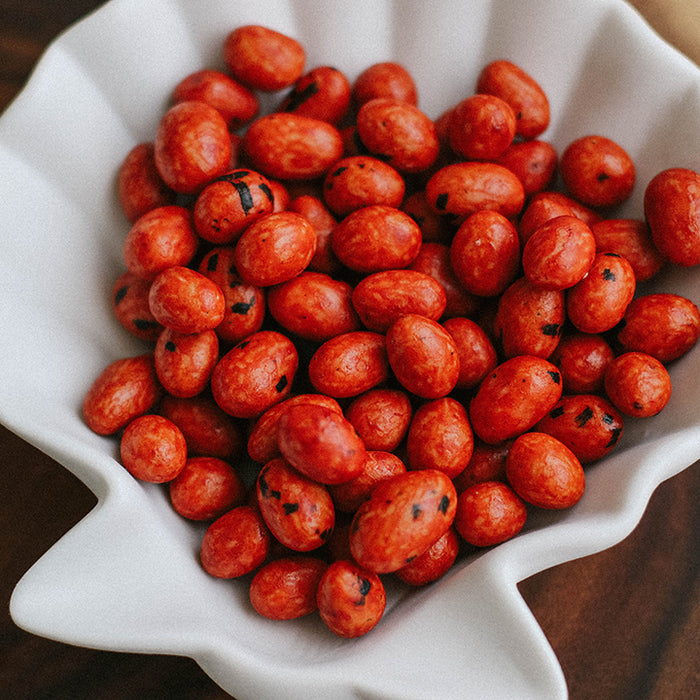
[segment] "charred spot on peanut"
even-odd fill
[[[561,327],[560,324],[550,323],[551,324],[546,324],[541,328],[543,335],[554,337],[559,336]]]
[[[230,307],[232,313],[237,314],[243,315],[247,315],[250,310],[255,306],[256,301],[255,296],[252,296],[248,302],[238,302],[234,304]]]
[[[565,411],[563,406],[558,406],[551,410],[549,414],[552,419],[555,419],[560,417],[564,415]]]
[[[412,507],[412,516],[414,520],[418,519],[421,516],[422,512],[422,507],[418,504],[413,504]]]
[[[592,409],[588,406],[579,414],[575,418],[575,422],[578,427],[582,427],[593,417],[593,413]]]
[[[446,514],[450,504],[450,499],[448,495],[443,495],[438,506],[438,511],[444,514]]]
[[[288,384],[288,380],[285,374],[280,379],[275,386],[275,388],[277,392],[281,392],[286,388]]]
[[[622,428],[614,428],[611,432],[611,436],[609,441],[605,447],[613,447],[618,441],[620,437],[622,432]]]
[[[319,87],[317,82],[313,81],[300,90],[292,90],[289,95],[289,100],[285,108],[285,112],[294,112],[310,98],[319,92]]]
[[[295,503],[283,503],[282,505],[285,515],[289,515],[294,513],[299,510],[299,502]]]
[[[264,471],[262,471],[259,476],[259,484],[261,493],[264,498],[274,498],[280,501],[281,497],[281,492],[270,488],[266,480]]]
[[[129,287],[127,285],[118,289],[115,294],[114,297],[115,304],[119,304],[124,298],[128,292]]]
[[[558,372],[552,371],[547,371],[547,372],[550,376],[555,384],[557,384],[557,385],[561,383],[561,376]]]

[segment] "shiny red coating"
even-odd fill
[[[561,373],[564,393],[577,393],[586,394],[603,392],[603,378],[608,365],[613,358],[615,354],[611,346],[605,338],[598,334],[572,332],[561,338],[559,343],[549,359],[559,368]]]
[[[267,292],[267,304],[271,315],[281,326],[293,334],[310,341],[321,343],[337,335],[358,330],[362,327],[361,323],[352,301],[353,290],[349,283],[332,277],[324,273],[306,270],[299,275],[281,284],[270,287]]]
[[[151,283],[141,278],[127,270],[119,276],[113,285],[111,298],[114,315],[122,326],[132,335],[146,341],[155,342],[164,327],[154,318],[150,310],[148,299]]]
[[[428,203],[436,213],[456,217],[465,217],[484,209],[494,210],[509,219],[520,213],[525,199],[524,188],[517,176],[505,167],[494,163],[472,162],[460,162],[447,165],[436,171],[426,183],[426,195]]]
[[[386,336],[386,351],[390,366],[399,383],[410,392],[425,399],[433,399],[445,396],[453,390],[459,377],[459,356],[455,342],[448,332],[438,323],[429,318],[415,314],[407,314],[398,319],[388,330]]]
[[[591,225],[591,229],[596,241],[596,252],[613,252],[625,257],[632,266],[637,282],[649,280],[659,272],[665,262],[664,258],[655,246],[649,228],[643,219],[617,218],[615,219],[604,219]]]
[[[295,113],[336,124],[346,115],[350,105],[351,85],[346,75],[339,70],[330,66],[317,66],[306,73],[297,80],[292,88],[279,105],[278,111]]]
[[[563,290],[572,287],[585,276],[592,265],[596,254],[596,240],[589,226],[578,217],[565,215],[550,219],[535,230],[524,246],[522,254],[522,265],[525,276],[535,286],[548,290]]]
[[[457,476],[465,469],[471,458],[474,445],[474,438],[466,409],[462,403],[451,397],[443,397],[423,404],[416,409],[408,431],[406,449],[409,468],[413,470],[434,469],[444,472],[451,479]]]
[[[248,434],[247,445],[248,454],[253,460],[263,464],[280,455],[277,439],[277,424],[280,416],[288,408],[299,403],[312,403],[321,405],[342,415],[342,409],[336,400],[331,397],[320,394],[296,394],[272,406],[256,419],[250,427]]]
[[[158,274],[151,286],[149,293],[149,307],[155,319],[167,328],[182,334],[197,333],[216,328],[223,319],[225,310],[225,297],[218,285],[204,275],[190,268],[182,266],[172,266]]]
[[[216,519],[231,509],[244,503],[246,492],[245,486],[240,476],[230,463],[216,457],[202,456],[188,457],[183,469],[169,484],[169,495],[172,506],[176,512],[187,519],[199,521]]]
[[[644,193],[644,213],[655,245],[664,258],[672,263],[682,266],[692,266],[700,264],[700,174],[687,168],[670,168],[657,173],[648,183]]]
[[[353,556],[359,565],[377,573],[386,573],[398,570],[425,551],[444,534],[454,520],[457,504],[457,495],[452,481],[441,471],[426,469],[398,474],[380,482],[373,490],[370,499],[362,504],[354,515],[350,531],[350,548]]]
[[[505,467],[506,463],[506,457],[512,443],[511,440],[492,445],[484,443],[476,438],[471,458],[467,466],[458,476],[454,478],[453,482],[458,493],[462,493],[467,488],[475,484],[490,481],[506,481]]]
[[[380,450],[366,450],[363,469],[360,475],[349,481],[342,483],[329,485],[329,490],[337,510],[347,513],[354,513],[361,504],[370,498],[372,491],[378,483],[395,475],[406,472],[406,467],[403,461],[394,453]]]
[[[476,321],[463,317],[454,317],[444,321],[442,325],[452,337],[456,345],[459,358],[459,375],[455,386],[459,389],[474,389],[498,363],[498,357],[490,337]]]
[[[369,273],[383,270],[407,267],[418,255],[421,244],[421,232],[419,227],[409,215],[395,208],[384,205],[369,205],[353,212],[339,222],[331,236],[332,250],[340,261],[350,269],[362,273]]]
[[[289,395],[299,362],[297,350],[291,340],[279,332],[268,330],[261,330],[236,345],[221,358],[213,370],[210,383],[213,396],[217,404],[230,415],[241,418],[250,418],[257,417],[273,405],[283,400]]]
[[[152,483],[162,483],[170,481],[180,473],[186,464],[187,448],[184,436],[176,425],[164,417],[153,414],[146,414],[133,419],[123,431],[120,442],[120,456],[122,464],[135,478]]]
[[[177,205],[171,205],[153,209],[146,213],[133,224],[126,236],[123,247],[123,257],[128,270],[137,276],[150,281],[168,267],[189,264],[197,251],[199,240],[193,225],[191,213],[185,208]]]
[[[442,314],[442,319],[472,315],[482,302],[480,298],[466,291],[454,274],[450,258],[450,246],[445,243],[424,241],[418,254],[408,268],[427,274],[434,278],[444,289],[446,301],[444,310]]]
[[[319,583],[317,594],[317,603],[320,616],[325,625],[336,635],[343,638],[355,638],[365,634],[375,627],[382,617],[386,606],[386,593],[380,577],[350,561],[342,560],[331,563],[325,571]]]
[[[270,534],[258,510],[250,505],[241,505],[232,509],[211,523],[203,536],[200,549],[200,560],[205,571],[215,577],[225,579],[237,578],[255,570],[265,561],[271,546]]]
[[[460,547],[459,538],[454,527],[450,527],[439,539],[424,552],[400,569],[395,572],[397,577],[402,581],[413,586],[423,586],[442,578],[453,565],[459,553]]]
[[[202,259],[197,270],[214,282],[222,291],[225,301],[224,315],[222,321],[216,326],[215,330],[221,342],[231,345],[236,344],[252,334],[260,330],[265,319],[266,305],[265,291],[261,288],[243,281],[237,271],[234,263],[235,249],[231,246],[218,246],[211,249]]]
[[[213,369],[219,358],[219,342],[216,334],[212,329],[196,333],[184,334],[165,328],[160,335],[154,350],[155,365],[159,380],[169,394],[183,398],[195,396],[207,388]]]
[[[364,69],[355,80],[352,86],[352,97],[356,105],[360,106],[374,98],[387,97],[417,105],[418,101],[417,89],[413,78],[409,71],[402,65],[395,62],[387,61],[373,64]]]
[[[146,353],[138,356],[118,359],[108,364],[94,380],[83,399],[82,414],[89,428],[100,435],[111,435],[122,429],[136,417],[149,411],[157,402],[163,391],[157,378],[153,353]]]
[[[243,280],[258,287],[266,287],[288,281],[302,272],[308,265],[316,251],[316,232],[312,225],[301,215],[287,211],[268,214],[253,222],[243,233],[235,245],[234,260],[238,273]]]
[[[158,406],[158,412],[178,426],[186,439],[188,455],[210,456],[228,460],[238,457],[242,453],[244,442],[243,427],[220,408],[208,394],[201,394],[190,398],[180,398],[169,395],[164,395]]]
[[[405,183],[401,174],[389,164],[372,156],[359,155],[346,157],[336,162],[329,170],[323,182],[323,198],[330,210],[336,215],[342,217],[365,206],[380,204],[396,208],[400,206],[403,200],[405,191]]]
[[[256,481],[256,499],[265,522],[276,539],[291,550],[304,552],[316,549],[324,544],[332,531],[335,521],[335,510],[327,487],[298,472],[282,458],[275,458],[261,468]]]
[[[212,69],[201,69],[187,75],[173,88],[173,98],[175,102],[179,102],[192,100],[205,102],[216,109],[224,119],[231,130],[239,128],[255,117],[259,109],[259,101],[256,95],[250,90],[237,82],[224,72]]]
[[[658,292],[640,296],[634,299],[627,308],[625,315],[616,334],[616,339],[624,351],[639,351],[649,354],[665,364],[681,357],[694,347],[700,336],[700,311],[695,303],[682,295],[666,292]]]
[[[657,415],[667,405],[672,393],[672,385],[669,373],[661,362],[649,354],[636,351],[630,351],[616,357],[608,366],[604,379],[605,392],[614,406],[626,415],[641,418]]]
[[[482,210],[469,215],[456,231],[450,247],[450,258],[454,275],[468,292],[478,296],[488,297],[500,295],[515,278],[518,272],[520,260],[520,244],[516,228],[503,214],[489,210]]]
[[[601,333],[611,329],[621,321],[636,289],[636,280],[632,266],[624,257],[611,253],[598,253],[588,273],[579,283],[567,291],[567,315],[569,319],[578,330],[588,333]]]
[[[121,208],[126,218],[130,223],[134,223],[138,218],[152,209],[173,204],[175,199],[175,192],[166,185],[159,173],[155,163],[154,146],[153,142],[142,142],[133,147],[123,160],[118,172],[118,194]]]
[[[303,180],[323,177],[332,165],[343,156],[343,142],[340,133],[336,127],[322,120],[291,113],[272,113],[259,118],[252,123],[244,135],[242,145],[245,154],[252,164],[253,168],[272,178],[284,180]]]
[[[548,434],[539,432],[530,432],[520,436],[513,442],[506,459],[506,475],[509,483],[515,492],[525,501],[541,508],[550,509],[564,509],[575,505],[584,493],[586,480],[582,465],[570,449],[560,441]]]
[[[331,248],[331,234],[338,222],[322,200],[317,196],[305,194],[294,198],[289,202],[288,209],[305,217],[312,225],[316,233],[316,250],[309,264],[307,269],[332,275],[338,272],[341,266]]]
[[[335,398],[353,397],[373,388],[390,377],[391,373],[387,355],[385,335],[371,331],[354,331],[334,337],[322,344],[314,353],[309,362],[308,371],[309,379],[316,390]]]
[[[163,181],[172,189],[181,194],[194,194],[200,191],[208,182],[222,174],[229,168],[231,156],[231,140],[226,122],[217,110],[204,102],[194,101],[186,101],[177,103],[165,112],[158,125],[154,142],[154,154],[156,166]]]
[[[272,620],[287,620],[294,619],[310,614],[317,610],[316,592],[321,578],[328,566],[327,562],[315,557],[298,555],[276,559],[262,566],[255,574],[250,584],[249,595],[251,605],[261,615]]]
[[[265,176],[252,170],[236,169],[223,174],[205,186],[197,198],[193,210],[193,219],[195,228],[200,236],[211,243],[224,244],[235,242],[249,225],[264,215],[272,213],[274,208],[274,196],[271,184]]]
[[[470,403],[469,411],[470,423],[475,434],[486,443],[495,444],[516,437],[533,427],[558,401],[562,392],[561,376],[557,367],[545,359],[526,355],[520,355],[509,359],[498,365],[483,381]]]
[[[559,165],[561,175],[567,189],[573,198],[588,206],[594,207],[610,207],[620,204],[628,199],[632,192],[636,179],[636,172],[633,160],[621,145],[609,138],[599,135],[587,135],[574,140],[562,152]]]
[[[284,458],[301,473],[323,484],[336,484],[349,481],[359,476],[363,472],[366,453],[364,444],[352,425],[343,415],[332,409],[315,403],[297,403],[283,411],[277,421],[277,438],[279,450]]]
[[[379,157],[401,173],[417,173],[430,168],[436,161],[439,154],[439,142],[434,124],[431,119],[416,106],[405,101],[392,98],[375,98],[361,105],[356,118],[357,131],[361,141],[370,153]]]
[[[413,411],[409,395],[404,391],[387,388],[371,389],[352,400],[345,410],[345,416],[352,423],[368,450],[394,451],[407,433]]]
[[[406,314],[417,314],[436,321],[442,317],[446,304],[446,294],[441,284],[431,276],[419,271],[408,269],[378,271],[368,275],[360,280],[352,291],[352,304],[364,326],[370,330],[381,332],[386,332],[393,323]]]
[[[291,86],[303,75],[306,59],[306,53],[302,44],[291,36],[261,25],[243,25],[234,29],[225,37],[223,45],[223,56],[227,69],[234,78],[252,90],[271,92]]]
[[[469,486],[459,494],[454,523],[454,527],[460,536],[471,545],[479,547],[489,547],[511,539],[521,531],[527,519],[527,508],[524,502],[509,485],[500,481],[486,481]]]
[[[520,277],[507,288],[498,300],[498,306],[494,321],[494,332],[499,342],[504,355],[508,358],[518,355],[530,355],[548,359],[557,347],[566,318],[564,291],[535,286],[525,277]]]
[[[494,161],[512,171],[522,183],[527,199],[535,194],[548,188],[552,183],[558,168],[558,153],[552,144],[547,141],[536,139],[524,141],[515,141]]]
[[[582,464],[591,463],[605,456],[618,444],[623,434],[624,420],[619,411],[603,396],[596,394],[577,394],[563,396],[544,418],[539,421],[534,428],[535,431],[549,434],[564,443],[576,456]]]
[[[547,96],[540,84],[522,67],[509,61],[500,59],[491,62],[483,67],[477,79],[475,88],[477,92],[495,95],[501,98],[511,106],[516,115],[516,133],[527,139],[533,138],[541,134],[549,126],[550,118],[550,108]]]
[[[497,96],[485,94],[473,94],[457,103],[450,113],[447,129],[450,147],[459,156],[467,160],[484,160],[493,161],[500,157],[512,143],[516,129],[516,115],[510,105]]]

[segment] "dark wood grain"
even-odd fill
[[[658,487],[639,526],[624,542],[604,552],[562,565],[528,578],[519,587],[550,641],[563,667],[572,700],[645,700],[683,700],[700,696],[700,463]],[[0,696],[14,699],[187,700],[219,700],[229,697],[189,659],[162,656],[113,653],[80,648],[36,637],[15,627],[6,610],[11,591],[23,573],[95,505],[95,497],[65,469],[0,426],[0,472],[2,480],[0,515],[0,593],[5,604],[0,619]],[[0,0],[0,110],[6,106],[22,87],[44,48],[60,31],[101,4],[92,0]],[[666,25],[661,3],[640,2],[664,36],[673,40],[675,20]],[[671,3],[675,12],[682,3]]]

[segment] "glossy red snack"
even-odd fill
[[[566,445],[576,456],[582,464],[593,462],[609,453],[620,441],[624,427],[624,420],[619,411],[603,396],[594,394],[577,394],[562,397],[546,416],[537,423],[533,430],[546,433],[556,438]]]
[[[561,376],[556,366],[544,359],[526,355],[521,355],[509,359],[497,366],[483,381],[470,403],[469,415],[472,428],[477,436],[486,443],[495,444],[518,436],[531,428],[556,404],[562,393]]]
[[[288,396],[298,367],[299,359],[295,346],[287,337],[278,332],[270,330],[261,330],[236,345],[223,356],[214,368],[211,379],[211,388],[213,396],[218,405],[229,414],[241,418],[254,418]]]
[[[272,620],[286,620],[295,619],[309,614],[317,610],[316,592],[321,578],[328,566],[327,562],[315,557],[298,555],[300,556],[284,557],[267,563],[258,570],[251,581],[249,589],[249,596],[252,607],[261,615]]]
[[[556,438],[542,432],[529,432],[518,437],[511,446],[506,461],[506,475],[513,490],[524,500],[539,507],[549,509],[564,509],[575,505],[583,495],[586,481],[583,467],[572,451]]]
[[[100,435],[110,435],[116,433],[138,416],[145,413],[155,405],[162,393],[162,388],[158,381],[152,352],[137,356],[118,359],[107,365],[94,380],[83,399],[82,414],[89,428]]]
[[[459,375],[459,355],[454,340],[441,325],[429,318],[415,314],[407,314],[398,319],[388,330],[386,336],[386,350],[389,364],[396,378],[404,388],[416,395],[426,399],[440,398],[449,394],[456,385]]]
[[[493,546],[512,538],[522,530],[527,519],[527,508],[523,501],[508,484],[498,481],[485,481],[468,487],[459,495],[454,524],[456,531],[469,544],[479,547]]]
[[[359,565],[377,573],[386,573],[398,570],[425,551],[447,531],[454,519],[457,503],[457,495],[451,480],[443,472],[427,469],[399,474],[381,482],[375,487],[369,500],[364,502],[355,513],[350,530],[350,550]],[[392,507],[386,507],[387,501]]]
[[[599,393],[603,390],[603,378],[608,365],[614,357],[614,351],[605,338],[598,334],[593,334],[574,332],[562,338],[549,359],[559,367],[562,378],[564,393],[578,393],[582,394]]]
[[[412,405],[407,393],[400,390],[385,388],[376,388],[363,393],[352,400],[345,410],[345,416],[352,423],[368,450],[376,450],[389,451],[396,449],[408,430],[412,414]]]
[[[284,410],[277,421],[277,438],[279,450],[284,458],[301,473],[323,484],[336,484],[349,481],[359,476],[363,472],[366,453],[364,444],[351,423],[340,413],[324,406],[314,403],[297,403]]]
[[[644,194],[644,213],[655,245],[666,260],[681,266],[693,266],[700,263],[700,174],[687,168],[669,168],[658,173],[649,181]]]
[[[387,356],[385,335],[371,331],[354,331],[334,337],[322,344],[311,357],[308,368],[309,379],[316,390],[336,398],[344,398],[357,396],[388,379],[391,373]]]
[[[244,25],[236,28],[226,36],[223,46],[223,57],[228,70],[234,78],[250,89],[271,92],[291,86],[302,76],[306,60],[306,55],[303,45],[291,36],[261,25]]]
[[[182,334],[199,333],[216,328],[223,319],[225,311],[225,299],[220,287],[203,274],[184,266],[172,266],[157,275],[153,282],[149,291],[149,307],[155,319],[166,328]]]
[[[380,621],[386,606],[386,595],[382,581],[377,575],[364,569],[353,562],[341,560],[332,563],[325,571],[319,583],[317,593],[317,601],[319,613],[325,625],[335,634],[344,638],[356,638],[369,632]]]
[[[335,523],[335,510],[327,487],[301,474],[281,458],[275,458],[262,467],[256,480],[256,496],[262,517],[275,538],[289,549],[302,552],[311,551],[323,545],[329,537]]]
[[[654,416],[664,409],[671,397],[672,389],[671,380],[667,370],[659,360],[645,353],[634,351],[630,351],[616,357],[608,366],[604,380],[604,386],[606,394],[615,407],[626,415],[640,418]]]
[[[137,276],[150,281],[168,267],[189,264],[197,251],[199,240],[193,225],[191,214],[185,207],[171,205],[153,209],[147,212],[134,223],[127,234],[123,247],[123,258],[128,269]]]
[[[445,320],[442,325],[452,337],[455,343],[459,357],[459,373],[456,388],[461,389],[471,389],[477,386],[491,370],[495,368],[498,363],[497,353],[489,336],[476,321],[462,317],[456,317]]]
[[[135,478],[152,483],[163,483],[171,480],[179,474],[186,464],[187,450],[185,438],[177,426],[167,419],[155,414],[146,414],[133,419],[125,428],[120,441],[120,456],[122,464]]]
[[[474,445],[474,438],[467,412],[462,403],[450,397],[444,397],[425,403],[417,408],[413,416],[408,432],[406,449],[409,467],[413,470],[428,469],[435,469],[443,472],[451,479],[457,476],[465,469],[471,458]]]
[[[153,142],[144,142],[136,145],[128,152],[119,169],[118,176],[118,196],[123,213],[129,222],[134,223],[138,218],[152,209],[162,206],[173,205],[175,198],[175,192],[166,185],[159,173],[155,163],[154,146]]]
[[[248,505],[240,505],[227,512],[210,524],[203,537],[200,549],[200,559],[203,567],[209,574],[218,578],[229,579],[245,575],[255,570],[264,562],[270,549],[271,539],[270,534],[258,510]]]
[[[402,581],[414,586],[422,586],[437,580],[446,574],[455,562],[459,552],[459,539],[455,530],[452,526],[434,543],[427,550],[400,569],[395,572],[397,577]]]
[[[405,67],[395,62],[388,61],[373,64],[362,71],[355,80],[352,87],[352,96],[356,104],[360,106],[374,98],[387,97],[403,101],[416,105],[418,101],[417,90],[414,79]]]
[[[177,513],[190,520],[200,521],[218,518],[231,509],[244,503],[246,490],[242,479],[230,463],[216,457],[196,456],[188,458],[183,469],[169,484],[169,493],[171,504]]]
[[[112,288],[112,306],[115,316],[122,326],[132,335],[146,341],[155,342],[163,329],[162,325],[153,317],[148,303],[148,299],[151,283],[139,277],[130,271],[126,271],[119,276]]]
[[[154,142],[154,153],[156,166],[161,177],[170,188],[181,194],[194,194],[200,191],[208,182],[222,174],[229,168],[231,155],[231,141],[226,122],[217,110],[204,102],[194,101],[184,101],[174,105],[164,114],[159,123]]]
[[[585,205],[593,207],[609,207],[617,205],[627,200],[632,192],[636,178],[636,171],[633,161],[623,147],[611,139],[598,135],[588,135],[579,138],[569,144],[562,153],[559,165],[564,184],[573,197]]]

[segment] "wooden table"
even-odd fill
[[[658,487],[639,526],[626,540],[607,551],[555,567],[522,582],[521,591],[552,644],[568,681],[572,700],[630,699],[683,700],[700,696],[700,462]],[[64,645],[25,633],[12,623],[5,604],[0,620],[0,693],[4,698],[132,700],[219,700],[229,697],[189,659],[104,652]],[[0,516],[0,595],[6,603],[18,579],[57,539],[81,519],[96,503],[92,492],[59,465],[0,426],[0,473],[2,477]],[[101,3],[94,0],[0,0],[0,110],[5,107],[26,81],[42,50],[59,32]],[[696,0],[637,0],[637,4],[663,35],[671,38],[696,61],[700,61],[700,11]]]

